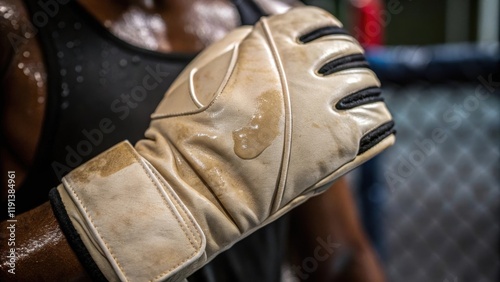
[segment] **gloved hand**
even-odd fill
[[[357,42],[340,28],[341,24],[330,14],[317,8],[305,7],[294,9],[284,14],[261,19],[253,28],[247,27],[236,30],[200,54],[175,81],[153,115],[146,137],[133,147],[127,142],[122,142],[68,174],[51,197],[54,210],[75,248],[91,266],[94,262],[107,279],[136,281],[157,280],[177,281],[186,277],[219,253],[257,229],[271,222],[329,185],[334,180],[390,146],[395,141],[391,117],[380,97],[379,82],[364,60],[363,51]]]

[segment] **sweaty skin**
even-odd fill
[[[4,221],[0,225],[1,230],[0,237],[2,244],[0,248],[0,255],[2,259],[0,262],[0,281],[88,281],[89,279],[64,237],[55,219],[52,215],[52,211],[48,202],[30,211],[18,216],[15,225],[15,238],[17,257],[15,265],[15,276],[7,272],[10,268],[8,264],[10,262],[4,259],[9,255],[9,250],[3,242],[7,242],[9,234],[3,231],[12,224]]]
[[[33,162],[42,127],[47,97],[47,76],[39,41],[34,30],[29,28],[29,18],[26,9],[21,0],[0,0],[0,77],[1,117],[0,167],[2,184],[7,182],[6,170],[16,170],[16,188],[20,186]],[[143,48],[161,52],[197,52],[224,35],[239,24],[238,13],[229,0],[207,0],[203,1],[185,0],[153,1],[141,0],[113,1],[81,0],[78,2],[115,35],[125,41]],[[0,281],[36,281],[88,281],[89,279],[63,235],[48,203],[17,216],[16,233],[17,260],[15,276],[9,275],[7,257],[10,248],[5,244],[0,244]],[[346,197],[336,197],[333,191],[344,191],[343,187],[337,188],[313,199],[296,213],[313,216],[319,219],[310,223],[311,232],[304,232],[301,236],[314,239],[321,232],[330,232],[334,236],[349,238],[352,246],[360,246],[363,254],[354,266],[347,269],[357,278],[374,274],[369,277],[382,277],[380,271],[357,223],[357,218],[349,216],[354,208],[352,201],[344,201]],[[290,5],[277,1],[263,1],[267,13],[281,12]],[[315,276],[332,282],[337,274],[329,272],[326,264],[322,264]],[[6,34],[14,34],[23,39],[13,49]],[[6,242],[8,222],[1,222],[0,242]],[[299,250],[299,259],[307,257],[307,253]],[[6,197],[7,191],[2,188],[1,195],[3,201]],[[309,247],[299,241],[296,246]],[[336,224],[327,219],[338,218]],[[337,281],[369,281],[341,279]],[[323,209],[318,209],[314,202],[319,205]],[[324,207],[337,207],[332,210]]]

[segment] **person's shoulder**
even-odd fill
[[[35,35],[35,29],[31,23],[27,8],[21,0],[0,0],[0,66],[5,66],[16,52],[18,50],[24,45],[28,43]]]

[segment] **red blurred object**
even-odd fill
[[[366,47],[383,45],[384,41],[384,29],[385,27],[383,13],[384,5],[381,0],[351,0],[352,5],[355,7],[354,12],[354,18],[357,19],[354,23],[354,34],[360,43],[362,45]]]

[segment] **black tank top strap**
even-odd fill
[[[233,3],[236,7],[240,15],[241,23],[243,25],[252,25],[256,23],[260,18],[261,17],[266,15],[260,7],[254,2],[250,0],[232,0]]]

